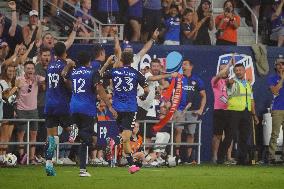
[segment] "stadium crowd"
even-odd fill
[[[240,25],[240,17],[234,12],[235,2],[230,0],[224,1],[224,12],[213,19],[210,0],[202,0],[198,7],[196,0],[165,0],[161,1],[149,0],[145,1],[139,0],[134,1],[102,0],[95,1],[87,0],[78,1],[72,0],[68,2],[80,7],[82,11],[69,10],[73,7],[62,7],[78,19],[74,22],[68,23],[62,28],[62,32],[68,33],[68,39],[63,43],[66,49],[70,48],[74,42],[76,36],[89,37],[94,34],[81,23],[86,24],[92,28],[94,23],[90,15],[105,23],[127,23],[125,39],[135,43],[141,41],[145,43],[143,47],[139,52],[135,52],[131,66],[142,73],[148,83],[149,95],[143,96],[142,88],[138,88],[138,120],[160,120],[165,118],[174,102],[170,99],[160,98],[162,94],[170,87],[170,78],[179,78],[177,73],[165,74],[165,68],[158,59],[153,59],[150,64],[138,65],[141,59],[150,49],[155,42],[161,43],[165,45],[193,44],[202,45],[211,45],[209,31],[217,28],[216,37],[216,45],[237,45],[237,30]],[[44,111],[45,104],[49,97],[44,94],[50,82],[57,84],[58,78],[54,75],[47,75],[47,70],[50,64],[60,58],[55,56],[58,52],[53,48],[58,42],[51,33],[43,32],[45,23],[39,20],[38,1],[33,1],[32,8],[29,12],[29,24],[21,28],[17,24],[17,18],[16,14],[18,7],[14,1],[9,1],[8,6],[12,12],[11,21],[0,13],[0,32],[1,94],[1,118],[6,119],[20,118],[31,119],[45,118]],[[236,80],[229,82],[226,94],[222,88],[226,85],[228,66],[217,76],[218,80],[211,83],[222,94],[215,98],[215,102],[221,100],[215,109],[231,110],[235,125],[230,126],[231,132],[223,128],[214,128],[213,149],[213,162],[235,164],[237,163],[228,152],[234,136],[239,129],[243,136],[240,140],[241,158],[237,159],[239,164],[247,164],[245,156],[248,152],[245,142],[248,138],[249,132],[237,124],[245,122],[250,125],[251,121],[250,117],[252,113],[255,123],[259,123],[254,108],[253,93],[248,82],[244,78],[244,71],[243,66],[235,66],[233,57],[231,63],[237,76]],[[186,59],[182,62],[183,83],[181,100],[173,119],[177,121],[196,121],[204,112],[206,101],[206,93],[202,79],[192,73],[194,63]],[[104,48],[100,45],[95,45],[92,52],[91,68],[103,76],[106,70],[116,66],[120,67],[121,54],[133,51],[131,44],[127,43],[120,44],[116,36],[117,30],[112,27],[104,27],[104,36],[113,36],[115,40],[114,47],[115,55],[107,56]],[[270,86],[273,94],[278,94],[275,107],[278,111],[276,116],[278,120],[274,130],[270,148],[270,161],[274,162],[275,144],[275,138],[280,129],[279,124],[283,123],[283,99],[284,61],[281,57],[275,61],[276,75],[270,80]],[[136,123],[131,137],[133,156],[144,164],[154,166],[165,163],[166,146],[156,144],[153,148],[147,147],[147,153],[141,153],[142,136],[138,134],[140,124]],[[0,142],[9,142],[13,136],[18,142],[24,142],[27,124],[9,121],[1,121]],[[271,20],[272,26],[272,34],[278,42],[278,46],[283,46],[283,10],[284,0],[274,2]],[[185,141],[193,143],[196,129],[194,124],[189,125],[179,124],[175,129],[174,140],[178,143],[182,141],[182,132],[186,131]],[[147,142],[168,143],[171,136],[167,126],[157,132],[153,132],[150,125],[146,132]],[[60,151],[60,160],[56,163],[75,164],[77,151],[76,146],[71,146],[67,144]],[[46,132],[44,126],[39,126],[40,122],[30,122],[30,142],[41,141],[46,141]],[[96,146],[90,150],[90,163],[103,165],[107,165],[106,159],[108,155],[102,146]],[[115,119],[104,100],[97,96],[97,117],[99,121]],[[191,147],[185,149],[185,156],[181,157],[180,147],[176,145],[175,150],[176,161],[190,164],[196,163],[195,149]],[[45,155],[43,147],[30,145],[30,163],[35,164],[41,163]],[[18,145],[16,150],[19,164],[25,164],[27,156],[24,145]],[[109,79],[103,78],[103,84],[106,89],[107,97],[112,102],[114,87]],[[74,142],[74,135],[64,128],[60,137],[61,142]],[[233,104],[244,99],[233,92],[238,88],[245,91],[245,104],[237,104],[237,109]],[[51,8],[51,19],[59,20],[63,13]],[[8,145],[0,145],[0,161],[8,151]],[[244,114],[238,114],[239,106],[245,106]],[[219,149],[219,143],[224,130],[225,137]],[[89,43],[93,40],[84,40],[79,43]],[[60,5],[61,1],[54,0],[54,3]],[[254,5],[259,11],[259,3]],[[126,158],[121,150],[121,156]],[[231,96],[239,99],[230,99]],[[225,161],[226,152],[228,161]],[[123,1],[127,6],[121,5]],[[213,124],[219,124],[218,120]],[[223,106],[228,102],[228,106]],[[78,136],[75,141],[79,141]]]

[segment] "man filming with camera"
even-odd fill
[[[215,21],[216,29],[217,29],[216,36],[216,45],[237,45],[237,30],[240,25],[240,17],[234,13],[234,3],[230,0],[226,0],[223,5],[224,13],[221,14],[216,17]]]

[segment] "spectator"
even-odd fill
[[[234,5],[232,1],[230,0],[226,0],[223,6],[224,12],[216,17],[215,22],[216,27],[217,31],[216,34],[216,38],[217,40],[216,45],[237,45],[237,30],[240,25],[240,17],[234,13]]]
[[[82,24],[81,24],[78,32],[78,36],[81,37],[91,38],[94,37],[94,32],[88,28],[89,27],[93,29],[94,29],[95,23],[91,16],[92,16],[91,11],[91,0],[82,0],[81,3],[81,10],[79,10],[75,13],[75,17],[79,19]],[[83,43],[87,43],[90,41],[87,39],[82,40]],[[85,27],[86,24],[88,27]]]
[[[139,41],[140,39],[141,26],[142,18],[143,7],[142,0],[128,0],[129,7],[128,10],[129,23],[131,27],[132,31],[132,35],[130,41]]]
[[[50,33],[46,33],[42,38],[42,42],[41,46],[49,48],[51,51],[51,60],[54,60],[54,54],[53,50],[55,42],[54,36]],[[69,49],[72,45],[76,36],[76,32],[77,32],[80,26],[80,20],[77,19],[75,23],[74,24],[73,29],[68,38],[64,43],[64,44],[66,47],[66,49]]]
[[[16,48],[13,55],[3,63],[6,65],[12,65],[16,67],[16,77],[19,77],[24,75],[24,64],[26,61],[28,56],[32,49],[34,45],[34,42],[32,42],[29,46],[28,50],[25,45],[21,44],[16,46]]]
[[[272,29],[271,40],[277,41],[277,45],[278,47],[282,47],[284,44],[284,9],[283,11],[284,0],[283,0],[276,1],[273,6],[273,13],[271,19],[272,25]]]
[[[14,1],[10,1],[9,0],[8,5],[12,12],[12,22],[10,23],[8,19],[7,20],[4,14],[0,12],[0,45],[2,42],[6,42],[8,47],[13,50],[13,49],[16,45],[14,41],[13,41],[16,34],[17,24],[16,8],[16,4]],[[0,55],[0,62],[1,60],[1,53]]]
[[[47,69],[47,67],[50,62],[51,58],[51,54],[50,49],[49,49],[45,47],[41,48],[37,59],[38,61],[35,67],[35,74],[44,77],[46,77]],[[45,118],[44,113],[45,95],[45,91],[44,90],[40,90],[38,91],[37,100],[37,107],[38,111],[39,119],[43,119]],[[39,127],[37,137],[37,141],[40,142],[45,142],[46,140],[46,132],[45,123],[43,122],[39,122]],[[44,157],[44,147],[42,146],[37,146],[37,152],[36,152],[38,159],[41,159],[41,157]]]
[[[146,0],[148,1],[144,1],[143,8],[143,14],[142,33],[142,39],[141,37],[142,42],[145,42],[149,40],[153,34],[156,29],[156,28],[160,28],[162,21],[162,12],[161,1],[159,0]]]
[[[0,72],[1,74],[1,70],[3,63],[4,63],[9,52],[9,47],[7,43],[1,39],[0,40]]]
[[[182,94],[181,98],[180,103],[175,113],[174,118],[176,122],[183,121],[187,121],[192,122],[197,121],[199,117],[203,113],[206,102],[206,95],[204,83],[200,78],[192,73],[193,67],[193,63],[189,60],[184,60],[182,64],[183,75],[182,80]],[[196,128],[196,124],[189,124],[191,123],[185,125],[180,123],[181,124],[176,124],[175,133],[175,142],[180,144],[181,140],[182,129],[185,129],[187,136],[187,143],[194,143],[194,136]],[[188,163],[194,163],[196,158],[192,156],[192,146],[187,149],[186,159],[184,161]],[[180,154],[181,156],[179,146],[176,146],[176,155],[179,160]],[[202,98],[199,102],[198,97]]]
[[[16,84],[19,87],[17,99],[17,106],[16,110],[17,114],[17,118],[22,119],[38,119],[37,103],[37,99],[39,87],[42,87],[44,90],[44,84],[45,78],[41,76],[35,74],[35,66],[33,62],[29,61],[24,64],[25,75],[18,78],[17,77]],[[27,127],[26,123],[19,123],[17,126],[17,136],[18,142],[24,142],[24,135]],[[38,122],[30,122],[30,142],[36,142],[37,133],[38,127]],[[31,144],[30,149],[30,160],[32,164],[36,164],[35,157],[35,146]],[[20,160],[19,158],[21,164],[24,164],[26,156],[24,153],[23,145],[20,145],[19,150]]]
[[[164,45],[179,45],[180,43],[180,19],[178,15],[178,7],[175,5],[171,5],[170,10],[170,17],[166,20],[165,21],[165,25],[166,29]]]
[[[16,30],[17,23],[16,8],[16,3],[14,1],[10,1],[9,0],[8,5],[12,12],[12,23],[10,27],[7,27],[5,20],[5,15],[0,12],[0,39],[4,40],[9,37],[14,37]]]
[[[248,146],[249,136],[252,130],[252,115],[256,125],[260,122],[259,121],[255,111],[255,106],[253,97],[253,93],[251,85],[248,80],[245,79],[245,69],[244,65],[240,63],[235,65],[234,68],[235,77],[227,81],[228,105],[228,114],[230,121],[229,128],[222,143],[221,151],[226,153],[234,137],[239,136],[238,143],[238,159],[237,163],[240,165],[247,165],[248,163],[247,159],[248,153]],[[218,159],[218,163],[223,163],[221,162],[225,160]]]
[[[29,12],[29,24],[25,25],[22,29],[23,37],[24,41],[24,45],[29,46],[33,41],[38,40],[39,40],[41,36],[42,30],[40,22],[38,18],[39,14],[38,11],[34,10],[33,10]]]
[[[1,107],[0,108],[3,108],[2,113],[3,119],[13,119],[14,117],[14,106],[16,97],[16,93],[18,88],[15,84],[15,77],[16,79],[15,71],[15,67],[10,65],[11,66],[4,66],[3,73],[2,71],[0,80],[1,94]],[[3,142],[9,142],[11,137],[14,126],[13,122],[5,121],[1,123],[0,130],[0,141]],[[0,156],[1,156],[5,155],[8,147],[8,145],[1,145],[0,150]],[[1,162],[1,157],[0,160]]]
[[[193,11],[193,23],[196,27],[198,21],[197,8],[197,0],[183,0],[184,7],[184,11],[187,9],[189,9]]]
[[[118,0],[98,0],[97,4],[96,8],[97,6],[96,18],[101,22],[104,24],[111,24],[120,23],[119,11]],[[106,27],[103,27],[102,32],[103,37],[106,37],[111,33],[112,27],[108,26],[104,26]]]
[[[213,14],[212,13],[211,6],[211,2],[208,0],[202,0],[200,5],[199,6],[197,11],[198,19],[197,27],[201,26],[197,32],[197,35],[195,40],[195,44],[198,45],[211,45],[211,41],[208,30],[212,31],[214,26]]]
[[[192,10],[190,9],[188,9],[184,11],[183,19],[183,23],[181,25],[181,40],[180,40],[182,45],[192,45],[194,41],[195,40],[198,33],[199,28],[200,30],[200,24],[199,27],[195,27],[195,25],[193,23],[193,16],[194,14]]]
[[[228,97],[226,87],[226,80],[228,79],[229,69],[234,63],[235,59],[231,59],[231,61],[227,64],[221,64],[219,68],[219,73],[215,76],[212,78],[211,83],[214,95],[214,102],[213,123],[213,127],[212,150],[212,163],[217,163],[217,159],[220,159],[224,161],[226,152],[222,152],[218,150],[220,145],[221,147],[222,145],[222,140],[223,132],[224,132],[226,136],[229,131],[228,132],[229,126],[228,114],[227,107],[227,101]],[[227,155],[227,163],[230,164],[236,164],[236,162],[232,160],[231,155],[231,150],[228,150]],[[231,149],[233,145],[231,145],[229,149]],[[219,158],[218,156],[219,153]]]
[[[282,123],[282,128],[284,131],[284,78],[284,61],[283,57],[279,57],[275,62],[275,69],[276,73],[270,76],[268,82],[270,89],[270,90],[274,96],[272,107],[272,131],[270,140],[269,145],[269,160],[271,164],[275,163],[275,153],[277,145],[277,139],[279,135],[281,125]],[[284,146],[282,149],[281,159],[283,160],[284,158]]]

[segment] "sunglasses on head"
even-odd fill
[[[30,84],[28,87],[28,91],[26,92],[30,93],[32,89],[32,85]]]

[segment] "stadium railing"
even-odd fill
[[[201,150],[201,129],[202,121],[191,122],[187,121],[178,121],[180,122],[172,121],[168,122],[168,125],[169,123],[171,128],[170,139],[170,143],[147,143],[146,140],[146,131],[147,123],[156,123],[159,121],[151,120],[146,120],[142,121],[138,121],[138,122],[143,123],[144,130],[143,137],[143,141],[144,151],[146,146],[151,145],[153,146],[158,145],[170,145],[171,147],[171,156],[175,156],[173,150],[175,145],[184,146],[197,146],[197,164],[200,164]],[[198,141],[195,143],[174,143],[174,127],[176,123],[193,124],[197,124],[198,128]],[[29,165],[29,161],[30,159],[29,154],[30,148],[29,150],[30,145],[44,145],[47,143],[43,142],[30,142],[30,123],[33,122],[45,122],[45,119],[0,119],[0,124],[4,121],[15,122],[26,122],[27,124],[26,138],[26,142],[0,142],[0,145],[27,145],[26,147],[27,159],[27,165]],[[59,156],[59,149],[60,145],[81,145],[81,143],[74,143],[67,142],[63,143],[58,143],[57,145],[56,162]],[[117,147],[115,147],[115,156],[112,162],[110,163],[116,163],[117,161],[116,162]],[[88,160],[88,152],[87,154],[87,162]],[[112,165],[113,168],[116,165]]]
[[[112,40],[115,38],[111,37],[104,37],[102,34],[102,28],[107,26],[116,27],[118,28],[117,35],[119,40],[123,40],[124,26],[124,24],[119,24],[113,23],[109,24],[105,24],[96,19],[96,18],[89,15],[84,12],[79,8],[69,2],[65,0],[63,0],[62,4],[63,3],[75,9],[74,10],[81,13],[85,16],[91,17],[95,24],[94,23],[94,28],[89,27],[86,23],[80,23],[82,24],[88,29],[94,33],[94,36],[88,37],[75,37],[75,39],[91,39],[98,40],[98,42],[102,42],[104,40]],[[63,9],[64,8],[59,7],[49,0],[40,0],[40,19],[43,19],[44,15],[49,15],[48,11],[45,11],[44,7],[46,4],[52,7],[54,7],[59,11],[64,14],[65,18],[61,16],[60,18],[64,20],[64,19],[68,20],[72,20],[74,21],[74,23],[77,18],[73,15]],[[56,38],[61,40],[69,38],[66,36],[56,36]],[[66,23],[60,23],[64,25]]]

